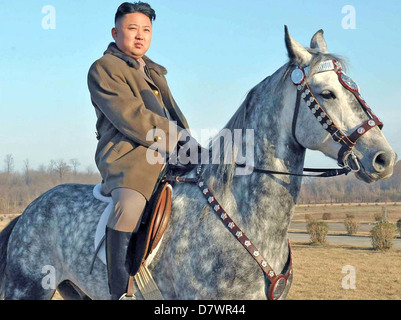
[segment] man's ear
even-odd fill
[[[111,31],[111,34],[114,40],[116,40],[117,36],[117,28],[113,27]]]

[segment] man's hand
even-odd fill
[[[178,162],[181,164],[186,165],[190,164],[195,165],[202,163],[202,158],[204,163],[208,158],[209,151],[202,147],[195,138],[190,135],[185,129],[185,132],[181,132],[178,150]]]

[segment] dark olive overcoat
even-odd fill
[[[169,89],[165,76],[167,72],[165,68],[155,63],[145,56],[143,57],[149,72],[147,77],[140,69],[140,63],[135,59],[125,54],[119,50],[115,43],[111,43],[102,57],[93,63],[88,74],[88,85],[92,101],[97,117],[96,127],[98,135],[98,144],[95,156],[95,162],[102,176],[102,193],[109,196],[112,190],[119,187],[123,187],[133,189],[141,193],[149,200],[163,164],[153,164],[149,162],[146,155],[147,151],[157,149],[162,154],[172,152],[176,146],[178,137],[177,131],[188,128],[187,121],[175,102]],[[156,157],[158,151],[152,151]]]

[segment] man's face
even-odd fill
[[[115,28],[112,29],[112,35],[119,49],[128,55],[137,59],[141,58],[148,50],[150,46],[152,37],[152,24],[149,17],[139,12],[127,14],[118,20]]]

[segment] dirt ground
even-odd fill
[[[288,299],[293,300],[401,300],[401,250],[392,249],[388,252],[378,252],[370,248],[334,245],[316,246],[301,242],[292,244],[293,251],[294,281]],[[351,278],[353,272],[355,289],[351,288]]]
[[[304,242],[293,242],[292,246],[294,270],[294,280],[288,299],[293,300],[401,300],[401,250],[393,249],[387,252],[374,251],[369,247],[360,247],[341,245],[331,245],[317,246]],[[297,206],[293,221],[305,221],[305,214],[309,214],[315,219],[321,219],[324,212],[330,213],[330,221],[343,221],[347,214],[352,214],[359,222],[374,222],[374,216],[386,210],[389,221],[394,223],[401,218],[401,203],[373,204],[311,205]],[[4,228],[14,216],[10,215],[0,215],[0,231]],[[61,296],[57,292],[53,300],[62,300]]]

